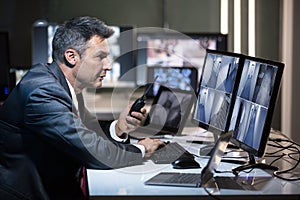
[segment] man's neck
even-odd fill
[[[60,63],[58,64],[66,78],[74,89],[75,93],[78,94],[82,92],[82,88],[79,88],[76,83],[76,74],[74,74],[74,69],[67,66],[64,64]]]

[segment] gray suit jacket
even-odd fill
[[[109,128],[110,122],[100,122],[85,109],[84,117],[78,118],[76,109],[73,105],[71,95],[64,76],[62,72],[56,63],[48,65],[39,64],[32,67],[12,92],[0,109],[0,195],[7,197],[6,199],[81,199],[81,192],[78,181],[78,174],[79,168],[83,165],[89,168],[108,169],[138,164],[142,163],[142,155],[139,149],[132,145],[125,143],[119,143],[112,140],[109,133]]]

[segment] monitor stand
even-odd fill
[[[249,161],[248,164],[237,167],[233,169],[232,170],[232,171],[234,175],[238,175],[240,171],[246,170],[249,169],[257,168],[261,169],[265,169],[276,170],[274,171],[278,170],[278,167],[273,166],[263,163],[257,163],[255,159],[255,156],[253,154],[249,153],[248,152],[249,157]]]
[[[200,156],[211,156],[213,148],[214,148],[215,144],[219,137],[219,134],[221,133],[216,133],[215,131],[211,131],[213,134],[214,141],[210,143],[208,143],[203,147],[200,148],[199,153]]]
[[[201,172],[201,182],[200,186],[203,187],[209,187],[210,184],[213,177],[213,175],[215,171],[218,167],[221,161],[222,156],[223,156],[229,142],[232,135],[232,131],[229,132],[221,133],[216,141],[212,150],[211,151],[210,159],[209,159],[207,164],[203,169]]]

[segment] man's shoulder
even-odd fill
[[[46,88],[47,90],[51,90],[51,88],[56,89],[54,90],[59,90],[63,89],[56,76],[54,75],[46,64],[38,63],[40,64],[33,65],[31,68],[19,83],[17,87],[22,91],[26,91],[30,93],[35,91],[36,89],[41,88]]]
[[[20,82],[21,87],[22,85],[26,85],[26,87],[34,86],[35,87],[40,86],[46,84],[57,83],[57,79],[53,74],[49,68],[47,64],[39,63],[40,64],[33,65],[31,68],[23,78]]]
[[[50,70],[48,70],[46,65],[41,63],[39,63],[34,65],[33,65],[26,74],[21,81],[21,82],[24,81],[36,81],[34,80],[38,79],[42,77],[43,78],[47,78],[47,77],[51,78],[49,71]]]

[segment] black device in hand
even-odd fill
[[[134,112],[140,112],[141,108],[143,108],[145,106],[146,94],[150,91],[151,87],[152,89],[155,82],[158,77],[159,76],[156,76],[152,84],[151,85],[144,93],[140,98],[136,99],[136,100],[133,104],[129,112],[130,116],[132,116],[131,113]]]
[[[143,96],[137,99],[132,106],[129,112],[131,116],[132,111],[133,112],[140,112],[141,108],[145,106],[145,95],[143,95]]]

